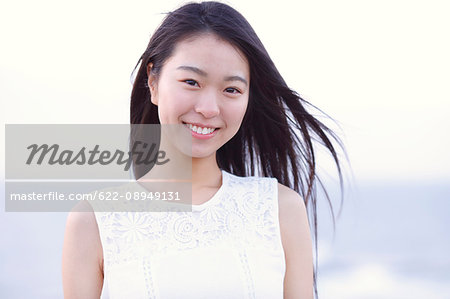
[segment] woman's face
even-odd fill
[[[149,81],[152,103],[158,106],[160,124],[180,124],[192,137],[192,157],[202,158],[214,155],[216,151],[233,137],[239,129],[248,105],[250,76],[248,63],[244,55],[229,43],[212,34],[202,34],[180,41],[176,46],[173,54],[164,64],[160,73],[156,77],[150,72],[151,64],[148,68]]]

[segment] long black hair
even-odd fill
[[[296,190],[303,198],[307,207],[315,243],[316,255],[316,263],[314,269],[314,290],[317,298],[317,213],[316,209],[317,185],[323,186],[316,172],[315,142],[326,148],[334,160],[342,187],[341,165],[336,149],[336,145],[343,148],[339,138],[326,126],[304,108],[313,106],[301,98],[299,94],[289,88],[275,66],[263,45],[251,26],[241,14],[226,4],[216,2],[189,3],[168,14],[152,36],[146,50],[140,58],[136,67],[140,64],[134,83],[131,98],[131,111],[130,120],[131,124],[159,124],[158,107],[151,103],[148,85],[147,64],[152,63],[152,72],[157,77],[165,61],[171,56],[176,44],[185,38],[203,33],[212,33],[236,47],[246,56],[250,69],[250,86],[248,107],[241,126],[236,135],[217,151],[216,158],[220,168],[236,175],[243,176],[259,175],[277,178],[279,182]],[[141,176],[145,173],[137,173],[136,178]]]

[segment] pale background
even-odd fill
[[[322,209],[319,288],[322,298],[450,298],[450,238],[448,233],[450,205],[450,158],[449,152],[450,106],[450,38],[450,4],[446,1],[385,1],[236,1],[227,2],[240,11],[252,25],[290,87],[337,120],[340,127],[328,122],[342,137],[346,145],[353,173],[347,168],[348,186],[343,211],[337,222],[336,233],[333,239],[326,209]],[[1,1],[0,18],[0,90],[2,123],[129,123],[130,75],[150,36],[162,19],[161,13],[175,9],[181,1],[27,1]],[[0,213],[0,298],[62,298],[60,271],[61,250],[66,213],[4,213]],[[329,161],[324,158],[321,164],[328,182],[335,173]],[[4,144],[4,126],[0,138]],[[3,175],[5,162],[2,158],[1,165]],[[4,157],[3,145],[0,154]]]

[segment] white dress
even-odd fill
[[[144,299],[211,298],[217,299],[244,298],[283,298],[283,283],[285,272],[285,259],[281,240],[278,213],[278,195],[277,180],[273,178],[241,177],[222,171],[222,185],[210,200],[200,205],[193,205],[192,212],[95,212],[103,249],[104,265],[104,283],[101,298],[117,299],[122,298]]]

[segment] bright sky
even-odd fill
[[[450,133],[450,103],[450,40],[448,36],[450,7],[447,1],[386,1],[330,1],[254,1],[236,0],[227,2],[240,11],[254,27],[288,84],[311,102],[329,114],[340,123],[356,179],[450,180]],[[42,1],[20,0],[3,3],[0,15],[0,28],[2,44],[0,48],[0,76],[1,118],[3,123],[129,123],[130,75],[150,36],[163,17],[160,13],[173,10],[181,1]],[[4,144],[4,127],[0,137]],[[4,156],[3,145],[0,154]]]

